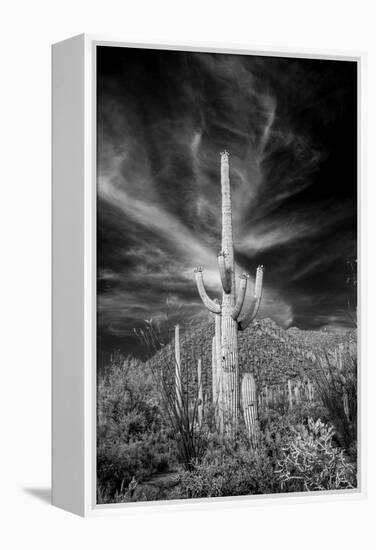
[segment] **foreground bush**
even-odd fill
[[[318,396],[328,412],[330,418],[330,422],[336,429],[336,438],[338,442],[353,458],[356,462],[357,436],[357,358],[349,352],[344,352],[338,355],[333,362],[327,355],[324,362],[319,360],[312,371],[313,380],[318,391]]]
[[[105,374],[98,381],[97,466],[98,490],[98,502],[106,502],[113,501],[114,495],[127,490],[133,478],[139,481],[155,473],[167,470],[170,462],[174,462],[175,458],[174,443],[163,422],[156,392],[154,379],[144,364],[133,359],[128,360],[120,355],[115,355]]]
[[[318,420],[309,419],[306,425],[301,424],[291,425],[289,415],[272,420],[266,432],[261,434],[257,448],[253,450],[242,438],[232,446],[215,445],[209,448],[202,461],[194,465],[192,471],[181,471],[179,478],[179,484],[171,498],[196,498],[309,491],[348,489],[356,488],[356,468],[348,459],[344,452],[333,443],[334,428]]]
[[[231,496],[279,492],[279,485],[274,474],[273,462],[268,455],[267,448],[261,445],[254,449],[242,443],[238,443],[233,448],[225,447],[214,449],[209,449],[201,462],[196,464],[191,471],[185,471],[180,474],[179,484],[172,498],[193,498]]]
[[[286,492],[349,489],[356,487],[356,473],[355,468],[348,460],[343,451],[333,445],[334,429],[319,420],[315,422],[309,418],[307,426],[301,426],[293,430],[295,437],[290,440],[287,446],[283,448],[283,456],[278,465],[276,473],[281,484],[281,490]]]

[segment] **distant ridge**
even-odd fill
[[[304,331],[295,327],[285,330],[276,324],[273,320],[268,318],[255,321],[244,331],[239,333],[239,364],[241,373],[250,372],[254,375],[258,384],[270,386],[283,383],[290,379],[307,375],[313,364],[313,354],[322,356],[326,354],[330,354],[341,344],[352,349],[356,349],[356,330],[347,330],[342,333],[321,331]],[[211,384],[211,367],[212,339],[214,335],[214,322],[205,320],[198,322],[187,328],[182,327],[180,342],[183,369],[195,369],[198,357],[202,358],[204,384]],[[156,353],[150,362],[153,368],[159,369],[174,365],[174,346],[172,341]]]

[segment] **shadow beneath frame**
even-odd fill
[[[23,491],[28,494],[39,500],[49,504],[51,504],[51,488],[23,488]]]

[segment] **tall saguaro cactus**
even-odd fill
[[[239,370],[238,347],[238,330],[244,330],[256,316],[260,304],[262,289],[263,266],[257,268],[253,302],[248,310],[244,312],[243,307],[249,276],[242,273],[237,289],[235,283],[235,269],[232,224],[232,215],[229,170],[229,155],[226,151],[221,154],[222,225],[222,248],[218,256],[218,266],[223,290],[221,304],[217,300],[213,300],[208,296],[204,286],[202,266],[195,269],[196,282],[199,294],[205,306],[216,316],[220,316],[220,334],[216,324],[216,334],[220,339],[220,350],[212,356],[220,358],[220,365],[217,360],[216,368],[219,382],[219,400],[222,430],[225,425],[227,434],[233,435],[237,429],[239,406]]]

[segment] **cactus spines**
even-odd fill
[[[256,384],[254,378],[251,373],[246,373],[243,377],[241,388],[241,397],[244,419],[247,431],[253,445],[255,446],[257,441],[257,399]]]
[[[216,368],[220,375],[219,401],[220,405],[221,431],[226,423],[226,431],[228,435],[234,435],[237,429],[239,405],[239,371],[238,348],[238,330],[244,330],[254,318],[257,313],[261,298],[262,288],[262,266],[257,269],[254,297],[254,301],[249,312],[242,312],[248,280],[248,276],[244,274],[241,278],[237,294],[235,286],[235,269],[232,224],[232,215],[229,170],[229,153],[225,150],[221,155],[221,181],[222,203],[222,244],[221,251],[218,257],[218,264],[222,287],[222,301],[220,305],[207,295],[203,281],[202,267],[196,268],[195,272],[197,288],[200,296],[206,308],[220,318],[220,362],[217,355]]]
[[[175,327],[175,383],[176,405],[176,409],[178,414],[180,415],[182,410],[182,389],[181,368],[180,345],[180,328],[178,323]]]

